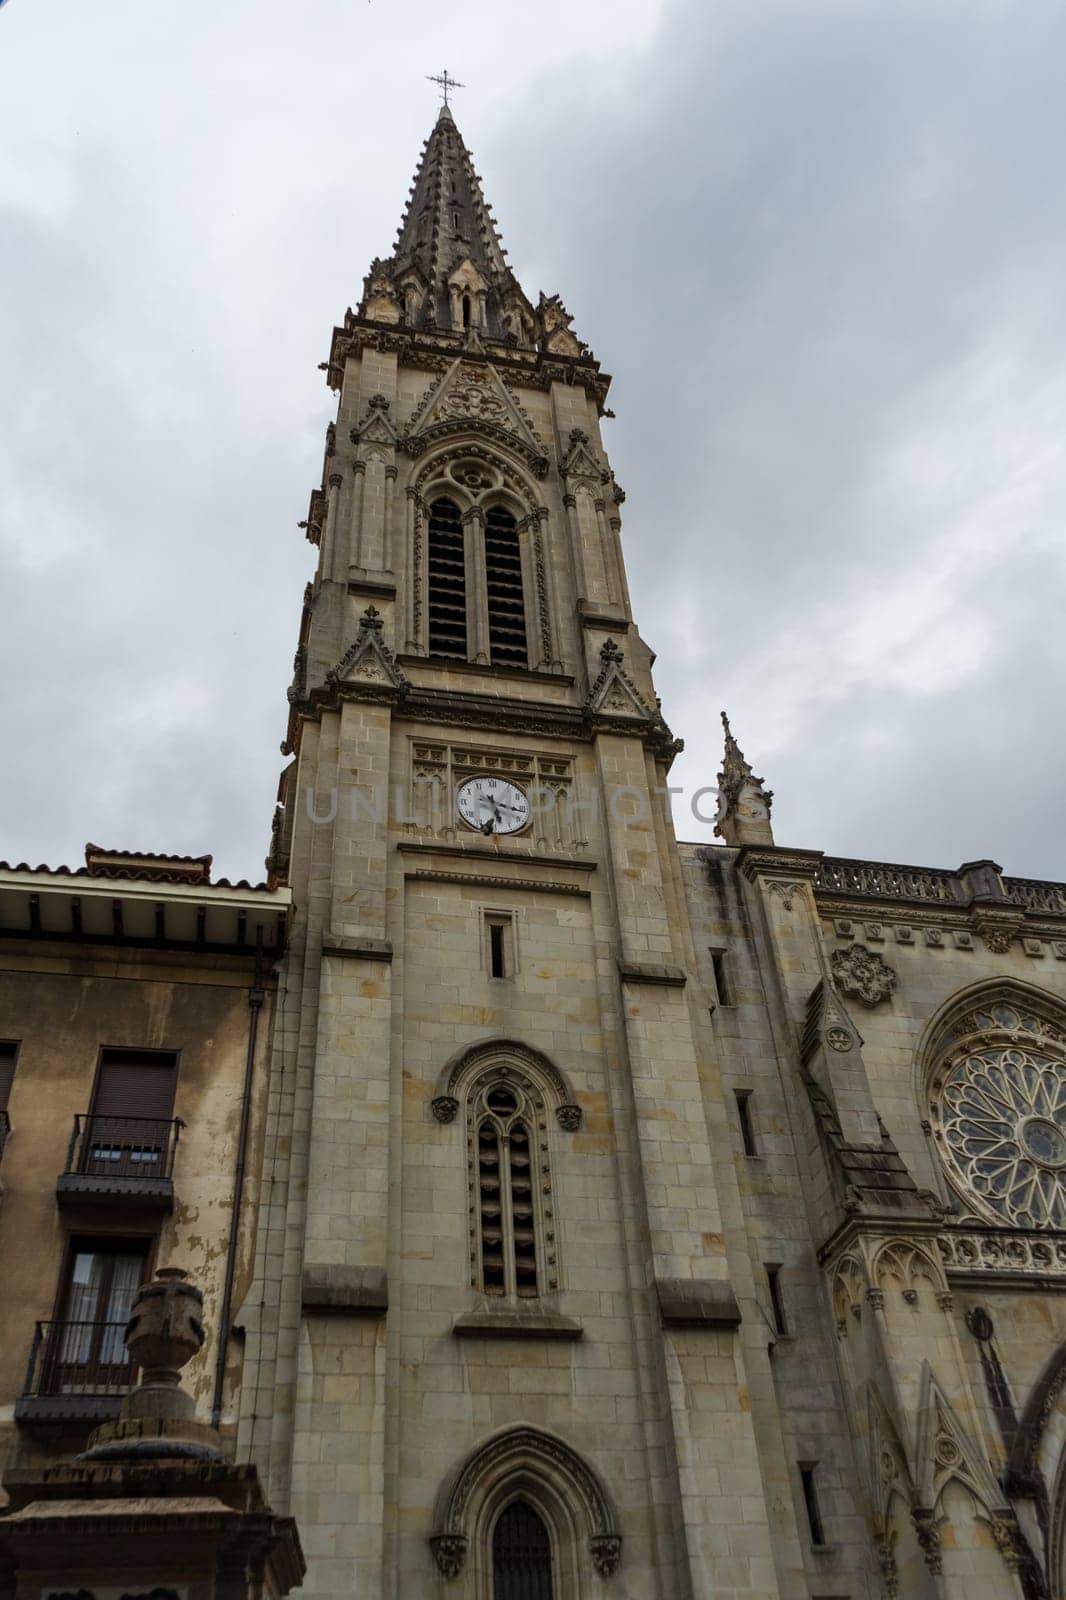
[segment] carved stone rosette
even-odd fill
[[[581,1125],[583,1115],[581,1106],[574,1103],[560,1104],[556,1109],[556,1117],[560,1128],[567,1132],[577,1132]]]
[[[871,1008],[891,997],[898,985],[897,973],[878,954],[859,944],[854,944],[849,949],[835,951],[832,957],[832,974],[834,983],[845,996],[853,996]]]
[[[439,1095],[432,1100],[431,1109],[436,1122],[443,1124],[449,1124],[455,1120],[459,1107],[458,1099],[449,1095]]]

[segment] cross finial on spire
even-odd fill
[[[445,67],[439,75],[427,75],[427,81],[432,81],[441,87],[443,95],[443,104],[446,109],[449,105],[449,90],[466,87],[450,75]]]

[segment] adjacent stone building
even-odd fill
[[[372,264],[359,304],[335,331],[325,372],[339,403],[305,525],[318,565],[305,594],[266,890],[239,892],[226,950],[154,954],[213,1040],[231,1109],[194,1136],[183,1130],[172,1182],[229,1170],[238,1083],[248,1084],[245,1212],[227,1235],[228,1179],[165,1239],[206,1287],[210,1322],[228,1331],[220,1415],[240,1462],[255,1463],[275,1514],[296,1516],[315,1600],[1035,1600],[1066,1596],[1066,887],[1007,877],[988,860],[945,870],[846,860],[774,844],[770,799],[726,725],[716,847],[676,842],[667,791],[676,742],[653,693],[652,658],[632,619],[621,545],[622,494],[600,441],[609,383],[557,295],[530,302],[510,269],[466,147],[445,105],[423,152],[393,254]],[[56,1199],[25,1044],[16,1075],[6,1173],[32,1114],[39,1119],[18,1222],[8,1192],[0,1218],[3,1260],[31,1230],[58,1257],[68,1192]],[[41,996],[5,1028],[29,1041],[45,1007],[61,1044],[82,1012],[47,988],[115,955],[25,941],[19,959],[44,961]],[[239,1068],[251,923],[292,900],[286,936],[274,920],[259,965],[270,1060]],[[122,1029],[95,1015],[83,1043],[172,1050],[183,1035],[160,1002],[131,999]],[[41,1261],[21,1260],[22,1305],[4,1312],[5,1356],[49,1306]],[[21,1448],[43,1449],[27,1408],[48,1395],[6,1376]],[[219,1262],[228,1237],[238,1239],[231,1298],[222,1296]],[[197,884],[181,901],[213,908],[218,892]],[[62,1077],[71,1115],[89,1092]],[[145,981],[141,954],[116,975]]]
[[[202,1421],[233,1430],[241,1351],[239,1339],[220,1345],[218,1327],[233,1322],[251,1281],[255,1207],[239,1202],[261,1165],[269,1041],[276,987],[275,963],[284,945],[291,896],[286,888],[210,881],[211,860],[107,851],[91,844],[78,871],[0,864],[0,1256],[5,1290],[0,1300],[0,1439],[5,1457],[23,1468],[76,1453],[96,1425],[116,1418],[132,1377],[123,1336],[134,1294],[155,1269],[179,1262],[206,1287],[211,1307],[210,1336],[192,1367],[190,1385]]]

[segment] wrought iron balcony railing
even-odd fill
[[[173,1167],[179,1136],[184,1125],[180,1119],[154,1119],[108,1115],[80,1114],[75,1117],[64,1168],[57,1182],[57,1196],[107,1202],[108,1197],[138,1198],[161,1209],[170,1210],[173,1200]]]
[[[125,1346],[125,1322],[55,1320],[36,1323],[22,1396],[15,1402],[16,1421],[64,1421],[118,1416],[119,1404],[134,1382],[136,1372]]]

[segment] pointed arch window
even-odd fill
[[[485,564],[490,656],[492,664],[526,668],[528,660],[521,553],[516,518],[504,506],[493,506],[485,516]]]
[[[524,1500],[518,1499],[507,1505],[496,1521],[492,1538],[493,1600],[553,1600],[551,1541],[547,1528],[537,1511]]]
[[[504,668],[523,670],[530,666],[521,532],[515,516],[505,505],[491,505],[480,519],[468,518],[466,527],[457,502],[443,495],[429,505],[427,565],[428,647],[430,656],[477,661]]]
[[[486,1295],[525,1299],[536,1298],[541,1290],[538,1260],[541,1227],[536,1180],[536,1109],[516,1085],[497,1081],[480,1094],[476,1116],[477,1207],[480,1250],[480,1286]]]
[[[430,654],[463,659],[467,658],[467,605],[465,537],[458,507],[449,498],[439,498],[430,505],[428,532],[428,625]]]

